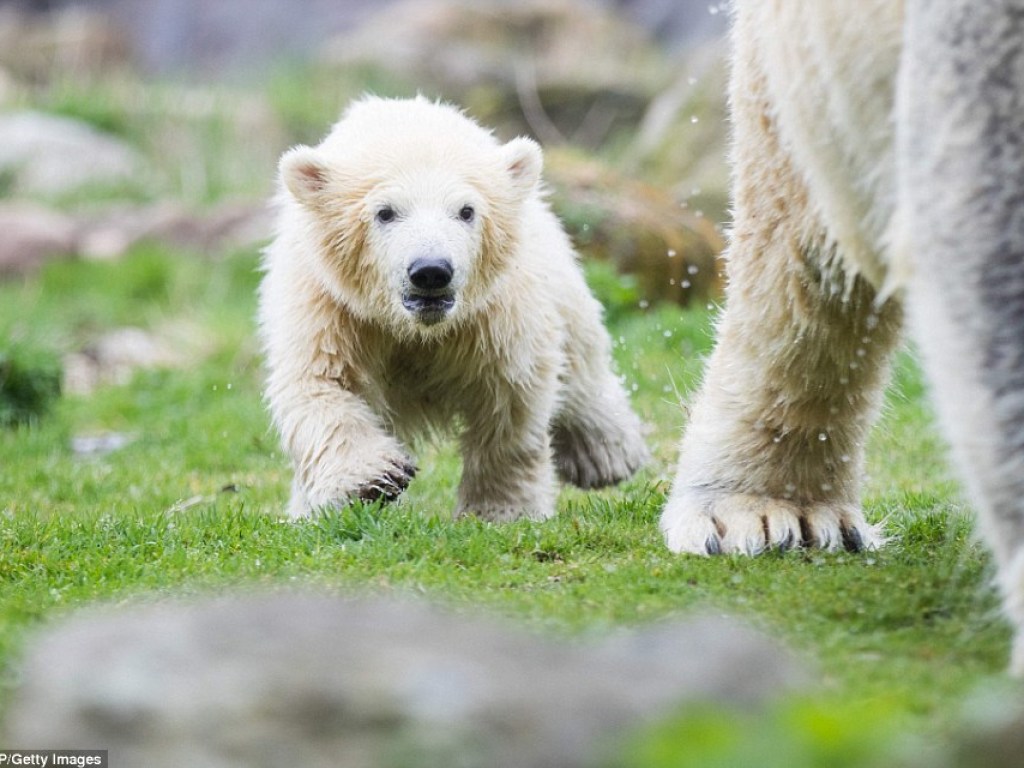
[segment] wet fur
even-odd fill
[[[568,238],[541,196],[539,147],[524,138],[503,145],[453,107],[422,100],[366,99],[353,105],[320,146],[294,148],[282,158],[279,233],[266,253],[259,314],[269,370],[265,397],[295,470],[289,514],[298,517],[357,498],[395,498],[416,472],[410,451],[418,438],[438,432],[458,431],[464,463],[456,512],[496,520],[548,517],[554,513],[558,477],[585,487],[614,484],[632,475],[648,458],[639,423],[611,366],[610,341],[601,321],[601,308],[586,286]],[[422,234],[423,247],[446,249],[454,261],[458,291],[454,308],[441,323],[419,324],[403,306],[396,285]],[[477,208],[477,218],[467,230],[441,217],[437,228],[405,229],[400,253],[374,221],[375,209],[387,195],[415,212],[417,205],[456,206],[467,195]]]
[[[922,350],[939,413],[996,559],[1008,611],[1019,630],[1024,624],[1024,189],[1024,2],[949,0],[737,0],[734,12],[731,87],[734,226],[728,251],[728,289],[717,341],[681,443],[678,471],[660,523],[670,549],[684,553],[756,552],[791,545],[857,549],[882,545],[880,532],[864,520],[859,501],[866,433],[874,420],[904,317]],[[1024,648],[1018,638],[1014,669],[1024,673]]]

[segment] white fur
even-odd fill
[[[865,437],[875,417],[906,301],[931,379],[939,411],[996,556],[1008,612],[1019,629],[1024,626],[1024,333],[1024,208],[1020,192],[1024,169],[1024,2],[972,4],[950,0],[735,0],[731,91],[735,218],[729,250],[727,303],[715,348],[681,445],[678,471],[660,523],[670,549],[681,552],[753,554],[772,546],[871,548],[882,544],[878,531],[865,522],[858,503]],[[1019,633],[1013,666],[1024,674],[1024,634]]]
[[[259,315],[269,369],[266,400],[296,470],[289,513],[295,517],[356,498],[397,497],[416,471],[408,451],[416,437],[461,426],[463,467],[457,512],[477,514],[487,519],[543,518],[555,513],[556,474],[586,487],[615,483],[631,475],[647,458],[639,423],[611,367],[610,342],[601,322],[601,308],[587,289],[568,238],[540,195],[541,152],[529,138],[503,144],[453,107],[424,100],[366,99],[353,103],[320,146],[293,148],[282,157],[278,235],[266,254]],[[407,307],[411,263],[425,255],[444,257],[452,266],[450,310],[428,322]],[[385,223],[379,217],[385,207],[395,214]],[[468,205],[474,214],[467,222],[459,214]]]

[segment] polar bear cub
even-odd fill
[[[463,465],[456,515],[475,514],[486,520],[542,519],[554,514],[558,478],[584,488],[611,485],[631,476],[648,458],[639,422],[612,368],[609,337],[602,324],[602,308],[587,288],[569,239],[542,197],[542,152],[534,141],[522,137],[503,144],[457,109],[421,98],[402,100],[367,97],[352,104],[320,145],[294,147],[280,159],[277,235],[266,252],[258,315],[269,369],[265,399],[295,470],[288,513],[294,519],[348,501],[398,497],[416,472],[409,448],[416,437],[451,428],[459,430]]]

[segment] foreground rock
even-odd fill
[[[756,632],[724,619],[695,619],[617,636],[595,645],[552,642],[515,631],[502,624],[456,616],[419,604],[284,594],[195,604],[167,604],[82,616],[31,644],[21,687],[8,708],[7,742],[22,745],[102,745],[120,765],[152,768],[304,765],[308,768],[357,768],[382,765],[515,767],[592,765],[607,754],[623,729],[670,712],[679,703],[696,700],[745,705],[777,694],[802,677],[793,661]]]

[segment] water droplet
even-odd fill
[[[828,436],[826,432],[822,432],[818,434],[818,440],[822,442],[824,442],[828,440]]]
[[[663,331],[663,335],[665,338],[669,338],[673,335],[671,330],[667,329]]]
[[[692,283],[688,280],[682,280],[680,284],[682,288],[690,288]]]
[[[647,309],[649,306],[649,301],[645,299],[641,299],[638,303],[638,307],[641,309]]]
[[[879,320],[878,315],[872,314],[866,318],[865,323],[866,327],[870,330],[876,328],[878,324]]]
[[[851,457],[847,454],[843,454],[842,456],[841,454],[840,461],[843,463],[848,463],[851,461]]]
[[[829,483],[822,483],[820,486],[820,490],[824,492],[828,492],[832,490],[833,486]]]
[[[690,118],[690,123],[693,124],[697,124],[699,121],[699,117],[696,115],[692,115]]]
[[[696,275],[699,271],[699,266],[690,264],[687,269],[688,274],[692,275]]]
[[[667,252],[667,257],[670,258],[674,258],[677,254],[677,252],[673,249],[669,249]]]
[[[866,350],[863,348],[857,348],[856,353],[857,357],[863,358],[866,354]]]

